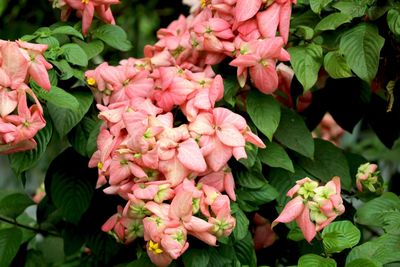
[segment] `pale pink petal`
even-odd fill
[[[187,168],[194,171],[198,172],[202,172],[206,170],[207,166],[199,147],[197,143],[193,139],[189,139],[179,144],[178,150],[178,154],[177,156],[180,162]]]

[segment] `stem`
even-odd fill
[[[38,228],[33,227],[19,223],[15,220],[10,219],[5,217],[0,216],[0,221],[22,228],[33,231],[34,232],[39,233],[43,235],[57,236],[58,238],[60,235],[58,233],[50,231],[45,230]]]

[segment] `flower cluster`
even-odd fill
[[[89,162],[90,167],[98,167],[99,177],[97,185],[110,184],[104,191],[109,194],[118,194],[127,201],[126,207],[118,207],[118,213],[111,217],[103,226],[103,230],[111,233],[122,242],[128,243],[141,236],[147,241],[147,251],[153,262],[159,266],[165,266],[178,257],[188,248],[187,235],[191,235],[215,247],[217,238],[230,235],[235,225],[235,219],[231,216],[230,199],[235,200],[234,180],[227,163],[232,156],[237,159],[246,158],[245,143],[250,142],[260,147],[265,147],[262,141],[252,133],[244,118],[227,109],[215,106],[216,101],[222,99],[224,90],[221,76],[215,75],[210,66],[193,71],[172,64],[169,60],[172,55],[155,55],[141,59],[130,58],[121,61],[119,66],[111,66],[105,63],[85,73],[88,84],[93,92],[100,112],[99,116],[104,122],[97,140],[98,149]],[[171,111],[178,112],[175,118]]]
[[[363,192],[363,186],[367,188],[370,192],[375,192],[377,188],[377,187],[381,186],[378,180],[379,176],[379,171],[377,171],[378,167],[376,164],[372,164],[367,162],[367,163],[360,165],[357,172],[356,177],[356,183],[357,189],[361,192]]]
[[[7,154],[32,149],[36,147],[36,142],[33,138],[39,130],[43,128],[46,124],[43,115],[43,110],[34,92],[29,88],[27,84],[31,78],[39,85],[46,90],[49,91],[51,87],[47,70],[53,67],[46,61],[42,54],[47,49],[47,45],[35,44],[19,41],[13,42],[0,40],[0,154]],[[36,103],[28,106],[27,94],[31,96]]]
[[[243,88],[249,75],[255,87],[264,93],[271,94],[278,88],[278,75],[275,67],[278,60],[287,62],[291,57],[283,47],[287,43],[292,0],[269,1],[265,3],[260,0],[247,1],[243,0],[203,0],[200,6],[194,8],[192,14],[187,17],[181,16],[165,29],[160,29],[157,34],[159,41],[153,46],[146,46],[145,53],[148,57],[156,55],[158,60],[171,61],[185,69],[194,70],[203,69],[205,65],[214,65],[229,57],[234,59],[228,64],[237,67],[237,74],[239,83]],[[276,32],[279,27],[280,36],[276,36]]]
[[[87,35],[89,29],[92,23],[93,17],[95,12],[105,23],[112,24],[116,24],[111,10],[110,5],[114,4],[118,4],[121,2],[118,0],[49,0],[53,2],[53,7],[61,9],[61,20],[66,21],[70,15],[73,10],[76,10],[77,16],[82,17],[82,29],[83,35]]]
[[[288,202],[278,217],[273,221],[272,226],[273,227],[280,222],[283,223],[287,223],[295,220],[300,228],[306,240],[309,242],[314,238],[317,232],[321,230],[335,219],[339,215],[343,213],[345,209],[340,193],[341,189],[339,176],[336,176],[324,186],[318,186],[318,182],[314,181],[307,177],[297,181],[295,186],[288,191],[287,196],[294,198]]]

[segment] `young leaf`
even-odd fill
[[[297,78],[303,86],[305,91],[309,90],[316,82],[318,77],[318,73],[323,61],[323,51],[321,45],[311,44],[305,46],[292,47],[288,49],[291,56],[291,60],[290,61],[294,70],[295,74]]]
[[[298,267],[336,267],[337,265],[334,259],[326,258],[313,254],[307,254],[300,257],[300,258],[298,262]]]
[[[74,28],[70,26],[61,26],[52,30],[52,34],[62,34],[74,36],[79,38],[83,40],[83,37],[81,33]]]
[[[132,46],[130,42],[127,40],[127,36],[124,30],[118,26],[114,25],[107,24],[100,27],[96,30],[93,33],[93,37],[99,39],[103,41],[110,46],[114,48],[122,51],[126,51],[130,50]]]
[[[344,13],[333,13],[325,17],[316,25],[315,30],[317,32],[325,31],[330,30],[334,30],[343,24],[350,22],[352,18],[353,17],[349,15]]]
[[[351,71],[351,69],[342,55],[337,51],[330,51],[325,55],[324,60],[324,67],[325,69],[332,78],[336,79],[352,77],[353,75]]]
[[[278,144],[274,142],[267,142],[266,144],[266,148],[264,149],[259,149],[259,153],[258,154],[261,161],[262,162],[267,165],[271,167],[279,167],[291,171],[289,172],[294,172],[293,164],[286,151]]]
[[[385,39],[379,35],[377,27],[375,25],[366,23],[360,23],[360,24],[346,32],[341,38],[340,43],[340,51],[344,56],[347,62],[356,75],[365,81],[370,83],[375,76],[378,70],[380,52],[384,44]]]
[[[69,110],[71,109],[60,108],[50,103],[47,104],[49,111],[50,115],[53,121],[56,122],[55,127],[60,136],[65,136],[83,117],[88,110],[93,101],[93,97],[91,93],[87,92],[76,92],[72,95],[79,101],[79,108],[77,111]]]
[[[285,108],[282,111],[282,116],[281,121],[277,130],[275,134],[275,138],[282,144],[290,149],[295,151],[307,157],[312,158],[314,154],[314,141],[310,132],[307,128],[303,120],[300,115],[289,109]]]
[[[56,61],[54,60],[50,61],[53,65],[57,67],[61,72],[60,79],[62,80],[66,80],[70,79],[73,75],[74,74],[73,70],[69,64],[65,59],[61,59],[63,60]]]
[[[79,66],[86,67],[88,64],[88,58],[84,50],[78,45],[73,43],[68,43],[70,44],[66,44],[61,47],[63,49],[65,58],[68,62]]]
[[[263,94],[256,90],[252,90],[249,95],[247,101],[247,110],[251,119],[259,130],[264,134],[271,140],[272,140],[273,135],[277,128],[279,123],[281,114],[280,107],[278,103],[272,96]]]
[[[20,229],[16,228],[7,228],[5,229],[1,229],[0,232],[0,266],[9,266],[11,262],[16,255],[20,246],[20,245],[22,238],[22,233]]]
[[[326,253],[337,253],[347,248],[351,248],[358,244],[361,235],[360,230],[349,221],[337,221],[339,222],[334,222],[325,227],[322,233],[323,243]]]

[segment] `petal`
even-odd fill
[[[278,217],[273,221],[272,226],[273,227],[279,222],[283,223],[287,223],[292,221],[299,217],[303,212],[305,210],[305,206],[303,202],[303,199],[299,196],[297,196],[297,197],[289,201],[284,208]]]
[[[275,37],[279,21],[280,7],[281,7],[278,3],[274,3],[270,6],[264,11],[257,14],[257,18],[258,28],[264,38]]]
[[[259,10],[261,6],[262,2],[261,0],[238,0],[236,4],[235,16],[237,21],[240,22],[247,20],[253,17]]]
[[[306,240],[309,242],[315,237],[316,233],[316,229],[315,225],[311,222],[310,217],[309,210],[306,206],[306,208],[304,208],[300,215],[296,219],[296,221],[302,232]]]
[[[193,139],[189,139],[179,144],[178,150],[178,154],[177,156],[180,162],[187,168],[194,171],[199,172],[204,172],[207,168],[207,166],[199,147],[197,143]]]
[[[245,140],[243,136],[236,128],[224,125],[224,126],[218,129],[217,129],[216,133],[220,141],[224,144],[228,146],[235,147],[244,147],[245,145]]]

